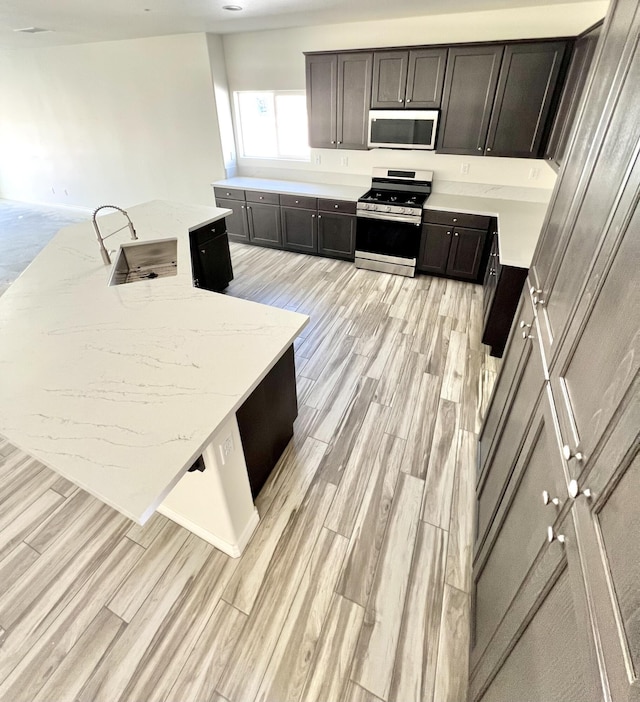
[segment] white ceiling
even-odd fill
[[[0,0],[0,48],[27,48],[197,32],[228,33],[345,22],[500,9],[581,1],[577,0]],[[33,26],[53,30],[46,33],[33,34],[15,33],[14,30]],[[239,4],[244,8],[240,13],[221,10],[224,4]]]

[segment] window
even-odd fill
[[[304,91],[244,91],[235,93],[235,101],[238,132],[239,150],[242,156],[249,158],[274,158],[304,160],[309,160],[310,152],[308,141],[306,103],[306,95]]]

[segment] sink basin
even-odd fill
[[[120,246],[109,282],[109,286],[119,285],[144,280],[173,276],[177,275],[177,239],[155,240],[157,241],[132,242]]]

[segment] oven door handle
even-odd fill
[[[406,215],[391,213],[381,213],[366,211],[359,211],[358,209],[356,213],[358,218],[364,218],[388,221],[393,221],[408,224],[412,224],[415,226],[421,226],[421,220],[408,219]]]

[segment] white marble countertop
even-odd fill
[[[236,177],[213,182],[212,185],[218,187],[225,187],[272,192],[281,194],[304,195],[313,197],[339,199],[351,201],[356,201],[368,190],[370,186],[360,187],[346,185],[319,183],[264,179],[251,177]]]
[[[309,321],[307,316],[192,287],[188,231],[227,215],[229,210],[156,201],[128,209],[140,240],[178,238],[178,275],[109,287],[110,266],[103,265],[90,221],[62,229],[0,299],[0,432],[20,448],[136,521],[145,522],[209,441],[217,427],[236,411]],[[125,224],[121,213],[98,218],[104,235]],[[107,248],[114,249],[129,240],[127,229],[106,240]]]
[[[432,209],[480,214],[497,217],[500,260],[502,264],[528,268],[531,263],[547,210],[548,203],[474,196],[459,194],[448,194],[433,192],[425,203],[425,209]],[[352,186],[305,182],[263,179],[251,177],[236,177],[214,182],[213,186],[265,191],[283,194],[303,195],[341,199],[355,201],[367,191],[368,187],[361,188]]]
[[[431,209],[492,216],[498,218],[498,234],[500,261],[502,265],[529,268],[531,263],[548,207],[548,203],[527,202],[523,201],[461,195],[432,193],[425,204],[425,209]]]

